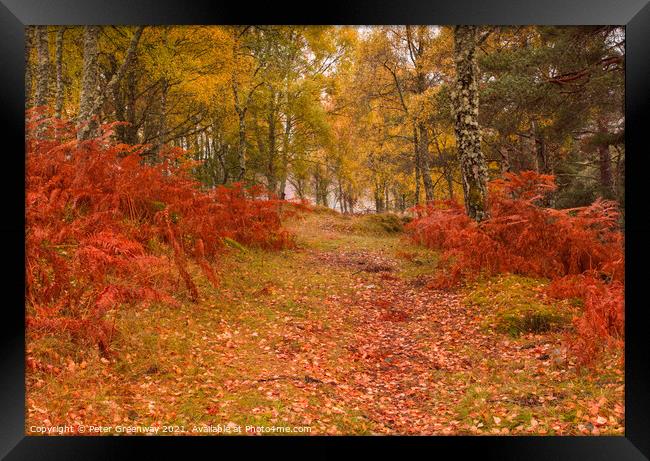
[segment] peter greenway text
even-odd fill
[[[35,435],[73,435],[86,434],[90,435],[113,434],[151,434],[155,435],[174,434],[198,435],[203,434],[277,434],[311,433],[311,426],[263,426],[247,425],[243,426],[230,422],[226,424],[185,426],[173,425],[132,426],[128,425],[102,426],[98,425],[74,425],[52,426],[30,426],[29,433]]]

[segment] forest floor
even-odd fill
[[[408,243],[402,235],[364,228],[363,218],[313,212],[288,224],[297,234],[298,249],[277,252],[243,249],[230,251],[220,265],[221,287],[213,288],[205,282],[199,287],[203,296],[199,304],[185,303],[179,308],[162,305],[115,311],[116,334],[109,359],[66,339],[51,337],[28,341],[28,355],[47,367],[27,372],[27,432],[31,426],[88,426],[159,427],[159,433],[196,434],[212,431],[247,433],[246,426],[296,428],[308,426],[311,434],[623,434],[624,407],[622,357],[610,352],[591,368],[578,368],[563,350],[564,331],[510,335],[495,328],[495,314],[512,305],[537,298],[545,281],[504,276],[452,291],[437,291],[426,286],[437,265],[437,253]]]

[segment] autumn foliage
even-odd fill
[[[142,154],[147,147],[114,143],[112,135],[113,126],[103,126],[101,135],[88,141],[77,142],[73,125],[54,119],[40,119],[37,112],[29,121],[26,148],[26,295],[28,306],[28,326],[34,334],[62,330],[97,343],[105,351],[113,334],[112,324],[104,319],[107,312],[124,304],[160,301],[175,305],[184,297],[196,302],[200,293],[191,267],[199,267],[210,284],[217,285],[219,281],[214,268],[224,248],[224,237],[245,245],[276,249],[293,246],[293,237],[282,228],[281,215],[293,211],[280,201],[263,199],[267,196],[258,188],[245,188],[241,185],[206,190],[188,174],[194,163],[187,160],[181,150],[169,150],[161,154],[162,161],[152,166],[144,165]]]
[[[429,247],[442,250],[442,273],[432,284],[439,288],[449,287],[482,274],[491,275],[507,273],[550,278],[549,295],[559,298],[580,298],[584,304],[584,314],[574,321],[579,338],[572,345],[583,359],[592,358],[601,345],[609,343],[622,344],[624,320],[624,241],[619,226],[619,215],[616,203],[599,199],[587,207],[558,210],[542,206],[549,194],[555,190],[554,177],[528,171],[518,174],[506,174],[503,179],[491,181],[489,195],[490,218],[479,223],[469,220],[461,205],[450,201],[435,203],[414,209],[418,217],[407,226],[411,238],[416,242]]]

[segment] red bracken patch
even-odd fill
[[[584,300],[584,314],[576,323],[579,338],[574,348],[585,361],[591,359],[603,343],[622,344],[624,317],[623,313],[624,239],[618,225],[619,213],[615,202],[600,199],[586,207],[558,210],[540,206],[541,201],[556,188],[553,176],[528,171],[517,174],[506,174],[504,178],[491,182],[489,197],[491,218],[479,223],[469,220],[460,204],[451,201],[437,202],[415,209],[417,216],[406,228],[415,242],[442,251],[442,274],[432,283],[435,288],[450,287],[482,273],[490,275],[509,273],[550,278],[553,282],[549,291],[556,296],[577,297]]]
[[[265,199],[265,192],[259,188],[245,188],[240,184],[208,190],[188,174],[193,165],[181,149],[170,149],[161,154],[162,162],[153,166],[145,165],[141,156],[145,146],[114,143],[111,125],[103,126],[101,136],[78,143],[73,124],[55,119],[45,119],[35,116],[29,121],[26,148],[26,297],[28,305],[28,325],[32,333],[66,331],[88,337],[106,350],[114,330],[104,319],[106,312],[122,304],[160,301],[177,304],[174,294],[179,292],[179,274],[190,300],[195,301],[200,297],[198,289],[188,270],[188,260],[193,259],[213,285],[219,283],[213,267],[224,247],[223,239],[228,238],[246,245],[277,249],[294,246],[293,236],[282,227],[281,214],[286,212],[286,202]]]

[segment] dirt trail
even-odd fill
[[[582,375],[574,368],[554,367],[552,353],[562,342],[559,334],[530,335],[517,339],[485,329],[485,316],[465,301],[465,292],[434,291],[425,284],[435,269],[436,253],[411,245],[398,235],[366,232],[358,227],[360,220],[338,216],[309,215],[291,226],[298,237],[299,249],[280,252],[249,250],[231,253],[220,269],[221,286],[215,289],[205,282],[199,288],[204,297],[199,304],[185,303],[179,308],[162,305],[119,313],[115,329],[120,332],[113,344],[114,357],[109,361],[97,354],[83,352],[73,343],[36,343],[29,346],[37,360],[54,364],[54,371],[32,374],[28,380],[28,425],[87,424],[172,425],[187,431],[203,426],[309,426],[312,434],[540,434],[615,433],[623,433],[622,376],[611,363],[600,369],[598,376]],[[610,428],[596,425],[604,419]]]
[[[323,303],[327,306],[325,324],[341,326],[330,329],[329,335],[345,345],[347,366],[344,371],[329,369],[325,374],[336,375],[338,389],[344,390],[337,395],[346,405],[364,409],[366,417],[375,422],[375,430],[402,433],[438,433],[451,430],[450,422],[456,414],[450,410],[463,394],[462,385],[450,387],[449,375],[471,370],[477,363],[477,357],[464,347],[468,337],[472,337],[474,346],[479,345],[487,351],[495,346],[495,340],[480,333],[479,326],[468,309],[461,301],[459,294],[432,290],[424,286],[420,279],[407,280],[395,274],[403,262],[376,250],[362,249],[354,251],[328,252],[311,250],[310,255],[315,267],[332,266],[341,271],[352,271],[349,281],[355,293],[345,300],[336,295],[328,296]]]
[[[329,233],[327,238],[340,242],[338,246],[327,251],[310,248],[307,267],[329,267],[346,274],[352,293],[346,298],[334,293],[326,297],[323,316],[318,323],[330,327],[319,331],[315,342],[327,347],[328,340],[339,344],[346,353],[335,363],[322,364],[322,382],[335,384],[332,396],[338,406],[357,409],[370,421],[374,432],[409,434],[490,433],[533,432],[539,423],[533,415],[546,403],[552,405],[571,397],[563,387],[575,372],[553,367],[550,353],[562,346],[558,335],[534,335],[519,341],[485,328],[484,320],[476,309],[463,302],[464,293],[435,290],[426,287],[426,276],[412,277],[404,276],[405,259],[396,257],[401,246],[409,246],[406,242],[389,237],[355,241],[347,229],[324,225],[322,230]],[[544,432],[561,432],[568,426],[556,412]],[[550,411],[539,411],[540,419]]]

